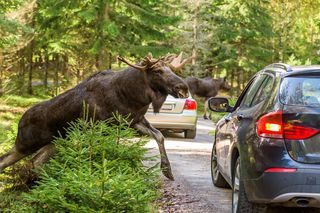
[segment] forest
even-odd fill
[[[320,47],[320,16],[318,12],[320,8],[320,0],[307,0],[301,1],[287,0],[136,0],[10,0],[0,0],[0,95],[12,94],[23,95],[46,95],[53,96],[73,86],[94,72],[107,69],[120,69],[122,65],[117,60],[118,54],[135,62],[150,52],[156,57],[182,51],[187,55],[196,57],[184,72],[183,76],[199,76],[226,77],[235,91],[233,95],[237,95],[254,73],[268,64],[275,62],[284,62],[292,65],[315,64],[319,63]]]
[[[178,75],[187,76],[220,78],[225,77],[232,88],[229,93],[232,103],[252,76],[270,63],[283,62],[292,65],[320,64],[320,0],[149,0],[0,0],[0,155],[10,150],[15,141],[18,130],[18,122],[25,111],[35,104],[56,96],[73,87],[97,71],[111,69],[115,71],[123,69],[127,65],[118,61],[117,56],[122,56],[134,64],[151,52],[155,58],[169,54],[183,52],[184,57],[193,56],[192,62]],[[115,120],[96,122],[86,119],[71,123],[66,133],[66,138],[58,137],[54,139],[58,152],[57,156],[40,170],[32,170],[33,163],[28,158],[20,162],[0,175],[0,209],[5,212],[158,212],[157,200],[161,195],[158,190],[162,187],[157,164],[149,169],[141,162],[155,158],[145,156],[148,150],[143,146],[149,141],[143,138],[136,141],[137,135],[120,116],[115,118],[119,125],[113,125]],[[215,114],[213,121],[219,120],[221,114]],[[203,102],[199,101],[198,109],[203,107]]]

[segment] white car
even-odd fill
[[[174,98],[173,96],[169,95],[161,108],[160,112],[156,114],[153,111],[152,105],[150,105],[148,110],[145,116],[148,121],[156,128],[162,130],[169,130],[175,132],[184,132],[185,138],[191,139],[195,138],[196,134],[197,116],[197,104],[195,100],[191,96],[190,94],[188,98]]]

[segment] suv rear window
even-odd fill
[[[287,77],[283,79],[280,90],[280,100],[283,104],[290,105],[303,106],[307,106],[320,107],[320,77],[309,77],[302,76],[298,77]]]

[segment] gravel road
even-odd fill
[[[173,182],[165,180],[165,192],[170,199],[171,206],[167,207],[163,212],[205,212],[230,213],[231,194],[231,190],[227,189],[222,189],[214,187],[211,180],[210,165],[210,158],[213,140],[213,137],[208,133],[214,129],[214,125],[211,121],[199,119],[197,129],[197,135],[195,139],[185,139],[182,134],[165,134],[166,138],[165,145],[172,168],[175,179]],[[150,148],[155,148],[155,152],[157,149],[156,141],[152,140],[146,145]]]
[[[231,189],[223,189],[214,187],[211,180],[210,165],[210,158],[213,140],[213,136],[208,133],[214,129],[213,121],[204,120],[200,118],[197,125],[197,135],[195,139],[185,139],[182,134],[164,134],[166,138],[165,143],[166,148],[175,179],[175,181],[170,181],[164,178],[164,194],[163,198],[159,200],[160,206],[160,212],[170,212],[214,213],[231,213]],[[287,208],[269,208],[267,213],[284,213],[288,212],[293,213],[320,213],[319,209]],[[147,145],[147,147],[152,148],[151,153],[153,155],[158,153],[157,143],[152,139]]]

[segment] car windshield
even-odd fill
[[[320,107],[320,77],[306,77],[302,76],[304,77],[290,77],[284,78],[282,84],[281,83],[280,96],[280,101],[284,104],[288,105],[307,106]]]

